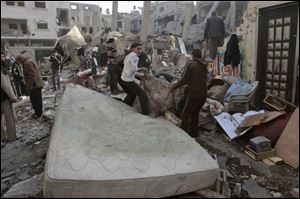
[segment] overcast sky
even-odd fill
[[[143,7],[143,1],[119,1],[118,6],[118,12],[129,13],[133,10],[134,5],[137,7],[135,8],[139,10],[138,7]],[[108,8],[111,14],[112,12],[112,1],[69,1],[72,2],[85,3],[89,4],[98,5],[101,7],[102,7],[102,13],[104,13],[104,15],[107,8]],[[196,5],[196,1],[194,1],[194,5]],[[154,2],[156,1],[152,1],[150,2]]]
[[[138,7],[142,7],[143,5],[143,1],[119,1],[118,6],[118,12],[130,13],[133,10],[134,4],[138,10]],[[112,10],[112,1],[69,1],[72,2],[85,3],[89,4],[98,5],[102,8],[102,13],[105,13],[106,9],[108,8],[111,14]]]

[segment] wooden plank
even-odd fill
[[[270,151],[262,152],[258,153],[252,150],[249,146],[248,144],[246,147],[245,145],[245,149],[244,152],[252,158],[256,160],[262,160],[266,159],[270,157],[273,157],[275,153],[275,150],[273,149]]]
[[[295,168],[299,168],[299,108],[297,108],[292,115],[290,119],[280,137],[275,146],[276,155],[281,158],[290,165]]]
[[[277,164],[277,162],[279,162],[284,161],[282,159],[276,156],[273,157],[271,157],[267,159]]]
[[[252,115],[248,116],[243,120],[239,126],[239,128],[243,128],[248,127],[257,126],[261,124],[261,122],[265,117],[265,113],[259,113],[261,114]]]
[[[263,162],[270,166],[276,165],[276,164],[268,159],[265,159],[261,161],[263,161]]]
[[[262,123],[266,123],[271,121],[281,116],[282,115],[286,114],[286,112],[282,111],[283,112],[273,111],[267,111],[269,112],[265,112],[265,118],[260,122]]]

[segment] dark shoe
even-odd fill
[[[13,142],[17,140],[17,138],[13,139],[7,139],[6,142],[7,143]]]
[[[1,149],[5,147],[7,145],[5,143],[1,142]]]
[[[119,90],[113,90],[111,93],[111,94],[116,95],[124,92],[121,91]]]
[[[34,119],[38,119],[42,116],[39,116],[35,114],[31,115],[31,118]]]

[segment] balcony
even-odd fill
[[[4,29],[3,31],[1,28],[1,37],[18,37],[16,38],[20,37],[24,37],[28,35],[26,34],[24,34],[23,31],[17,30]]]

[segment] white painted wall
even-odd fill
[[[23,19],[27,20],[27,28],[31,33],[35,33],[34,39],[56,39],[57,37],[56,13],[56,2],[49,1],[45,1],[46,3],[46,8],[35,8],[34,1],[24,1],[25,5],[25,7],[13,6],[7,6],[5,2],[6,1],[1,1],[1,18],[19,19]],[[40,21],[44,21],[48,23],[48,29],[45,30],[37,29],[37,22],[39,22]]]

